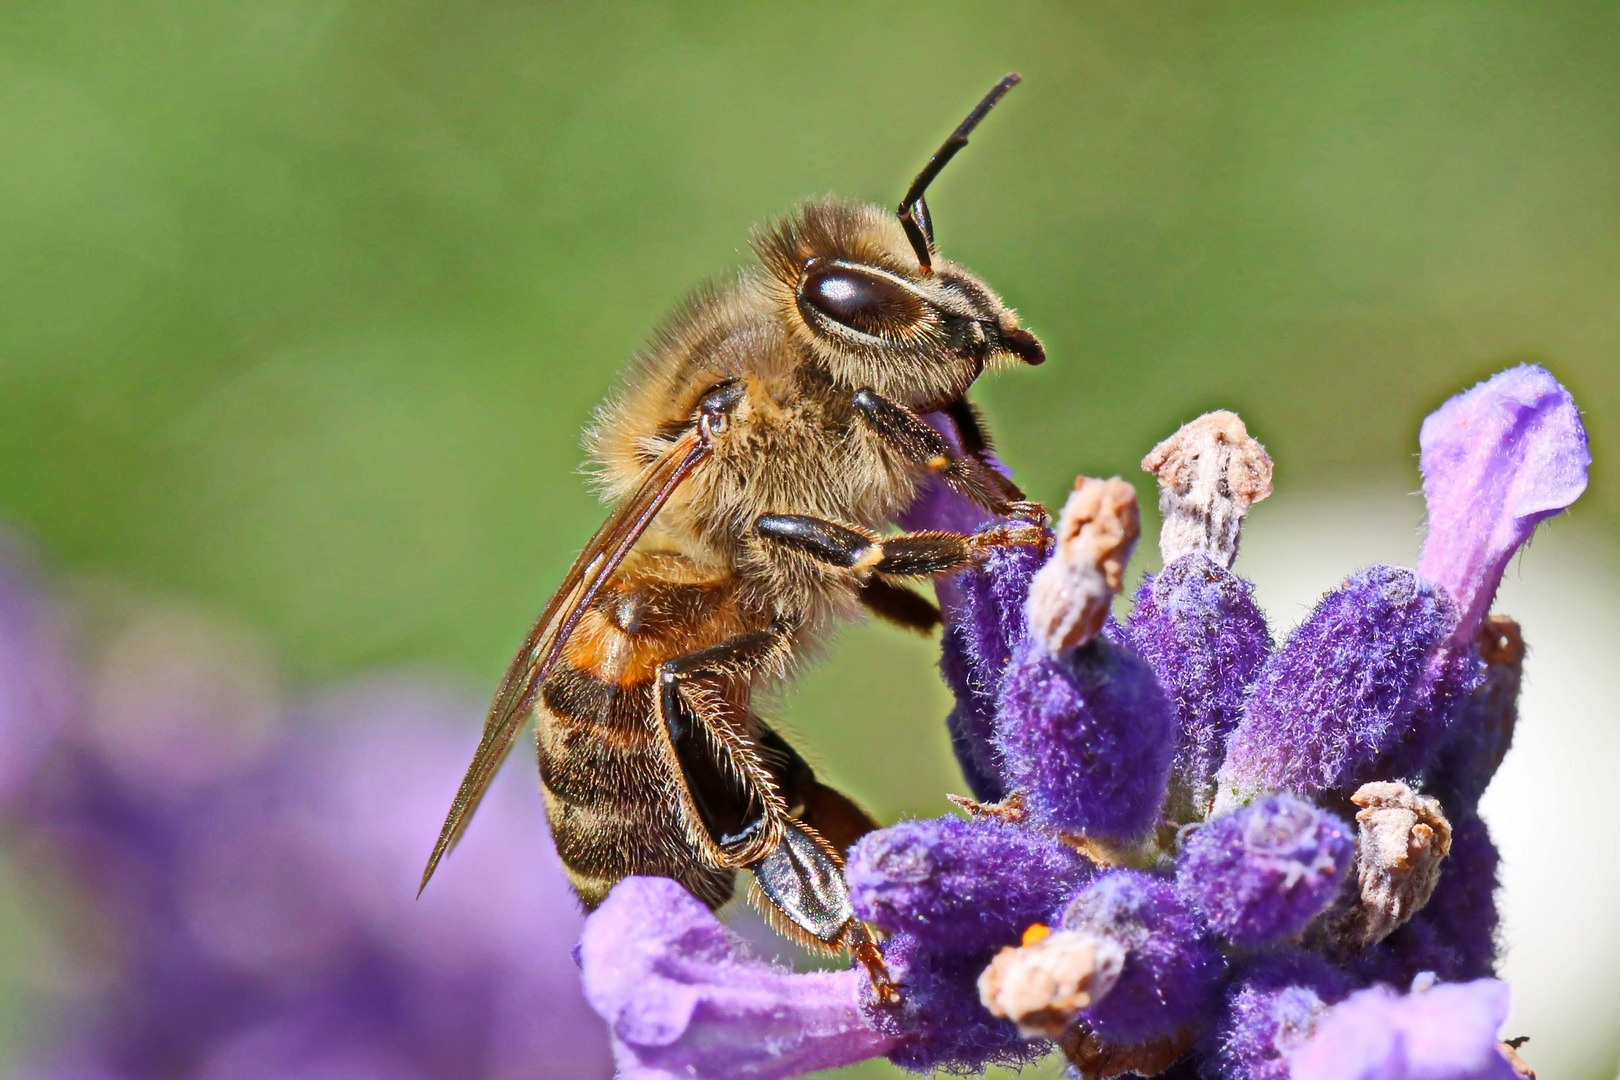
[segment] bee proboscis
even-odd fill
[[[988,462],[988,444],[964,393],[989,364],[1043,361],[1043,346],[991,289],[966,269],[937,257],[925,189],[1019,76],[999,81],[936,152],[909,188],[896,213],[829,199],[813,201],[753,238],[757,261],[729,283],[700,291],[666,324],[595,421],[588,440],[606,494],[618,504],[576,560],[503,676],[475,754],[423,874],[423,886],[464,829],[530,711],[536,712],[539,771],[556,847],[582,903],[593,909],[617,881],[632,874],[671,876],[713,907],[730,898],[737,869],[752,870],[754,900],[781,932],[811,947],[848,949],[869,969],[879,994],[893,995],[874,932],[855,917],[842,875],[842,853],[877,824],[853,801],[820,781],[805,760],[750,707],[754,689],[785,676],[805,645],[864,604],[881,617],[926,632],[940,621],[934,605],[902,582],[962,570],[1001,544],[1044,542],[1044,513]],[[972,535],[931,531],[883,534],[931,476],[1009,522]],[[929,412],[949,416],[953,440],[922,419]]]

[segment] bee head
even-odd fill
[[[961,266],[938,259],[924,194],[929,183],[964,145],[971,130],[1019,78],[1010,74],[985,96],[914,180],[894,216],[874,207],[826,200],[811,203],[755,241],[788,330],[837,381],[855,388],[865,387],[918,408],[937,407],[958,398],[987,366],[999,361],[1038,364],[1045,359],[1041,343],[987,285]]]

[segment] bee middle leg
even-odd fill
[[[755,889],[779,927],[806,944],[848,949],[867,969],[879,997],[890,1001],[896,994],[872,932],[855,917],[843,873],[841,850],[877,825],[850,800],[816,780],[810,767],[781,737],[762,724],[752,745],[739,739],[712,697],[691,690],[696,680],[745,677],[773,662],[784,651],[791,626],[784,622],[672,658],[660,667],[659,708],[694,812],[716,860],[752,871]],[[834,835],[825,838],[810,821],[828,826]]]

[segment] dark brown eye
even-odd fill
[[[826,265],[811,270],[802,280],[799,291],[800,302],[830,319],[860,332],[873,336],[905,328],[921,320],[926,315],[922,301],[908,290],[889,278],[852,266]]]

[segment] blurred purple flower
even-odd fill
[[[768,1080],[856,1062],[887,1050],[893,1040],[866,1022],[861,1007],[862,995],[868,992],[864,974],[855,970],[803,975],[750,957],[742,943],[718,922],[708,908],[671,879],[631,877],[619,883],[587,923],[580,947],[586,995],[611,1029],[620,1080],[658,1080],[685,1077],[694,1080],[725,1080],[742,1075]]]
[[[73,661],[64,608],[49,595],[19,545],[0,532],[0,806],[24,783],[77,706]]]
[[[421,901],[414,899],[422,849],[452,791],[478,707],[419,681],[380,678],[328,693],[283,719],[264,666],[225,638],[209,640],[198,623],[167,614],[135,619],[108,643],[85,720],[39,773],[16,829],[36,863],[79,887],[98,935],[85,949],[104,971],[98,988],[64,1006],[51,1043],[33,1048],[34,1075],[137,1078],[298,1076],[447,1078],[609,1075],[607,1037],[579,990],[569,949],[582,921],[530,793],[515,773],[492,790],[475,831]],[[187,738],[211,709],[219,711],[220,729]]]
[[[1483,978],[1474,982],[1428,986],[1420,982],[1405,996],[1384,985],[1357,992],[1332,1009],[1318,1024],[1313,1035],[1288,1056],[1292,1080],[1517,1080],[1515,1071],[1498,1049],[1499,1031],[1509,1012],[1511,995],[1506,983]]]

